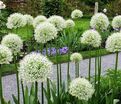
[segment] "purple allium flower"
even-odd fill
[[[63,47],[59,49],[60,54],[66,54],[68,51],[68,47]]]

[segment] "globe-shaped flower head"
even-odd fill
[[[33,26],[36,27],[41,23],[45,22],[47,19],[45,16],[41,15],[40,15],[36,17],[33,22]]]
[[[75,25],[74,21],[70,19],[66,20],[65,24],[66,22],[66,28],[73,28]]]
[[[27,55],[23,58],[24,59],[20,61],[19,66],[19,75],[20,79],[24,81],[25,82],[34,82],[38,81],[37,82],[41,81],[42,82],[46,80],[50,75],[52,68],[52,62],[51,62],[45,57],[39,53],[31,53]]]
[[[76,62],[81,61],[83,58],[81,54],[79,53],[74,53],[70,56],[70,60]]]
[[[45,43],[57,37],[57,30],[53,24],[46,22],[45,22],[41,24],[36,27],[34,36],[36,41],[39,43]]]
[[[11,62],[13,57],[12,54],[11,50],[7,47],[3,45],[0,45],[0,62],[1,66],[3,64],[9,64],[9,62]]]
[[[29,25],[33,25],[33,17],[30,15],[27,14],[25,15],[24,16],[26,20],[26,24]]]
[[[117,15],[119,16],[114,17],[112,23],[112,25],[114,29],[121,29],[121,15]]]
[[[11,49],[13,54],[15,55],[20,52],[20,51],[23,47],[23,42],[19,36],[15,34],[9,34],[5,36],[4,36],[1,42],[1,44],[6,46]]]
[[[97,13],[93,16],[92,17],[90,23],[91,28],[96,29],[102,30],[106,30],[108,27],[110,23],[109,22],[108,18],[105,14],[101,13]]]
[[[72,10],[71,17],[71,18],[75,19],[80,18],[83,16],[83,12],[77,9],[73,11]]]
[[[62,31],[66,26],[64,18],[60,16],[54,15],[55,16],[51,16],[48,20],[48,22],[52,23],[57,29],[58,31]]]
[[[114,33],[110,36],[109,36],[106,42],[106,50],[110,52],[117,52],[121,51],[121,33]]]
[[[21,28],[19,27],[24,27],[26,24],[26,20],[24,16],[25,15],[23,15],[20,13],[13,13],[15,14],[11,14],[8,18],[6,26],[7,24],[7,28],[12,29]]]
[[[89,30],[85,31],[82,35],[81,39],[81,43],[89,46],[95,47],[99,47],[101,44],[101,40],[102,40],[100,35],[97,31],[93,30]]]
[[[73,96],[77,97],[79,100],[83,100],[87,101],[91,98],[94,93],[94,89],[91,83],[87,80],[83,78],[77,78],[73,80],[70,84],[69,89],[69,93]]]

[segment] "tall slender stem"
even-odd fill
[[[38,104],[38,82],[35,82],[35,104]]]
[[[75,62],[75,78],[78,78],[79,76],[79,72],[80,74],[79,69],[79,62]]]
[[[25,101],[24,90],[23,82],[21,81],[22,92],[23,98],[23,104],[25,104]]]
[[[20,104],[20,94],[19,83],[19,79],[17,67],[17,61],[16,63],[17,57],[18,56],[14,55],[14,61],[16,72],[17,85],[18,97],[18,104]]]
[[[41,96],[42,100],[41,98],[42,104],[44,104],[44,92],[43,91],[44,85],[42,81],[41,86]]]
[[[57,94],[59,98],[59,84],[60,86],[59,81],[59,71],[58,58],[58,42],[56,40],[56,60],[57,72]]]
[[[1,104],[3,104],[3,93],[2,90],[3,92],[2,87],[2,70],[0,70],[0,100]],[[1,64],[0,66],[1,68]]]
[[[89,65],[88,76],[89,82],[91,78],[91,56],[89,59]]]

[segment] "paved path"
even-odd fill
[[[4,88],[3,86],[4,93],[4,97],[8,100],[12,99],[11,95],[14,94],[16,95],[16,79],[15,74],[12,75],[4,76],[2,82],[3,80],[3,84]],[[102,57],[102,71],[103,75],[105,73],[107,69],[112,68],[114,68],[115,60],[115,54],[110,54],[112,55],[107,55]],[[81,74],[79,75],[83,76],[87,76],[88,68],[88,59],[86,59],[80,62],[80,70]],[[67,63],[60,64],[62,65],[62,76],[63,80],[66,80],[67,67]],[[72,61],[70,64],[70,73],[72,78],[74,78],[74,64]],[[53,69],[53,73],[51,77],[52,80],[56,81],[56,67],[54,64]],[[92,58],[91,74],[93,75],[94,73],[94,58]],[[121,52],[119,55],[119,69],[121,69]]]

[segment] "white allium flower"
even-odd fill
[[[81,61],[83,58],[81,54],[79,53],[74,53],[70,56],[70,60],[76,62]]]
[[[85,31],[82,35],[81,39],[81,43],[87,45],[94,47],[99,47],[101,44],[101,40],[102,40],[100,35],[97,31],[93,30],[89,30]]]
[[[42,82],[46,80],[50,75],[52,68],[52,62],[50,61],[45,57],[39,53],[31,53],[27,55],[23,58],[24,59],[20,61],[19,66],[19,75],[20,79],[21,79],[25,82],[34,82],[38,81],[37,82],[41,81]]]
[[[71,17],[71,18],[76,19],[77,18],[81,18],[83,16],[83,12],[77,9],[73,11],[72,10]]]
[[[15,28],[14,29],[21,27],[24,27],[26,24],[26,19],[25,19],[23,14],[19,13],[13,13],[15,14],[11,14],[8,18],[6,26],[7,24],[7,28],[11,29]]]
[[[41,23],[46,21],[47,19],[45,16],[41,15],[40,15],[36,17],[33,22],[33,26],[36,27]]]
[[[24,16],[26,20],[26,24],[31,25],[33,25],[33,20],[34,20],[32,16],[27,14],[25,15]]]
[[[45,22],[41,24],[36,27],[34,36],[36,41],[39,43],[46,43],[46,42],[51,40],[57,37],[57,30],[53,24],[46,22]]]
[[[3,9],[7,8],[6,7],[6,6],[1,0],[0,3],[0,10]]]
[[[112,25],[114,29],[121,29],[121,15],[117,15],[119,16],[116,16],[113,18]]]
[[[110,36],[108,38],[106,42],[106,47],[107,51],[112,52],[114,52],[121,51],[121,32],[117,33],[114,33]]]
[[[48,20],[48,22],[52,23],[57,29],[59,31],[63,30],[66,26],[64,18],[60,16],[54,15],[55,16],[51,16]]]
[[[9,64],[9,62],[11,62],[13,57],[12,54],[11,50],[7,47],[3,45],[0,45],[0,64]]]
[[[118,99],[114,99],[113,102],[113,104],[117,104],[120,100]]]
[[[106,13],[107,11],[106,7],[105,9],[104,7],[103,12]]]
[[[6,46],[12,50],[13,54],[15,54],[15,55],[20,52],[20,51],[23,47],[23,42],[19,36],[15,34],[9,34],[5,36],[4,36],[1,42],[1,44]]]
[[[66,28],[71,28],[75,26],[75,22],[73,20],[69,19],[67,20],[66,20],[65,24],[66,22]]]
[[[70,84],[69,89],[69,93],[73,96],[77,97],[79,100],[83,100],[87,101],[91,98],[94,93],[95,90],[94,89],[92,85],[89,81],[84,78],[77,78],[73,80]]]
[[[105,14],[101,13],[97,13],[93,16],[92,17],[90,23],[91,28],[95,29],[106,30],[108,27],[110,23],[108,18]]]

